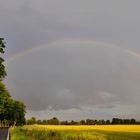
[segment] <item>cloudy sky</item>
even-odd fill
[[[8,75],[5,80],[5,82],[10,92],[13,97],[24,102],[27,107],[27,117],[35,116],[41,119],[47,119],[55,116],[62,120],[69,119],[69,120],[74,119],[76,120],[89,118],[96,119],[102,119],[100,118],[111,119],[112,117],[133,118],[140,119],[140,111],[139,113],[140,99],[140,15],[139,0],[55,0],[0,0],[0,37],[4,37],[7,44],[5,55],[5,64]]]

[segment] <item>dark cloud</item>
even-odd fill
[[[79,37],[88,38],[92,38],[103,41],[108,42],[112,42],[118,44],[123,44],[124,47],[132,47],[133,44],[133,49],[140,51],[138,45],[139,41],[138,37],[140,33],[139,26],[140,22],[139,17],[139,1],[132,2],[128,1],[115,1],[108,0],[104,2],[96,0],[92,1],[90,0],[86,1],[82,0],[71,1],[67,2],[63,0],[57,1],[44,0],[38,1],[28,0],[20,0],[22,1],[15,0],[11,2],[10,0],[6,0],[1,2],[0,9],[0,15],[2,19],[0,29],[0,34],[6,38],[9,46],[11,46],[8,49],[9,55],[12,55],[28,48],[55,41],[61,38],[81,38]]]
[[[26,104],[29,110],[52,110],[56,111],[74,109],[89,111],[93,112],[93,108],[98,108],[101,112],[105,112],[102,110],[120,110],[121,114],[124,110],[124,113],[128,114],[129,108],[126,106],[130,106],[135,109],[139,103],[140,95],[136,93],[140,92],[139,85],[134,83],[140,82],[140,64],[139,59],[131,55],[119,48],[115,48],[115,49],[111,47],[87,43],[61,43],[55,43],[49,47],[41,48],[35,50],[7,63],[8,74],[9,72],[8,79],[9,87],[11,87],[11,92],[14,97],[18,99],[22,99]]]
[[[42,48],[12,60],[7,65],[8,76],[6,82],[12,95],[16,98],[25,101],[27,109],[40,111],[41,110],[53,110],[53,113],[63,118],[59,113],[60,109],[68,118],[66,110],[70,111],[71,113],[78,112],[75,116],[86,114],[91,117],[94,115],[101,116],[107,116],[106,112],[118,112],[131,116],[139,116],[134,108],[139,107],[139,94],[140,90],[139,86],[140,80],[140,74],[139,59],[127,53],[121,49],[117,48],[91,46],[88,44],[68,44],[58,43],[58,44],[45,49]],[[61,0],[42,0],[38,1],[30,0],[6,0],[1,2],[0,7],[0,15],[1,19],[0,30],[0,35],[6,38],[7,45],[6,56],[7,61],[10,57],[37,46],[48,45],[59,40],[69,40],[76,39],[80,40],[85,39],[101,41],[115,44],[125,49],[130,49],[140,53],[139,41],[140,31],[139,25],[140,21],[139,15],[140,11],[139,7],[140,1],[122,0],[113,1],[109,0],[104,1],[98,0],[73,0],[69,1]],[[47,112],[43,112],[40,116],[45,116]],[[131,109],[132,114],[128,112]],[[93,107],[97,110],[92,110]]]

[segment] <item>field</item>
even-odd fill
[[[90,125],[79,125],[75,126],[55,125],[31,125],[33,126],[28,126],[13,128],[11,130],[11,140],[140,140],[140,125]]]

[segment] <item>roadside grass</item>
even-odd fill
[[[10,132],[11,140],[32,140],[28,138],[26,134],[19,130],[21,129],[17,127],[13,127],[15,128],[10,128]]]

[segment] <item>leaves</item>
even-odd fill
[[[7,74],[6,75],[5,66],[3,64],[4,60],[1,56],[0,59],[0,81],[2,81]],[[4,38],[0,38],[0,53],[2,53],[3,55],[5,46]]]
[[[1,56],[0,58],[0,125],[8,126],[15,125],[21,125],[25,123],[25,106],[22,102],[14,100],[10,95],[10,94],[7,90],[5,86],[1,81],[5,78],[6,74],[5,67],[3,64],[4,60]],[[4,38],[0,38],[0,53],[3,54],[4,52],[5,45]]]
[[[25,107],[24,103],[12,99],[4,84],[0,82],[0,119],[1,125],[7,125],[5,126],[16,125],[21,125],[25,123],[25,116],[26,110],[25,112]]]

